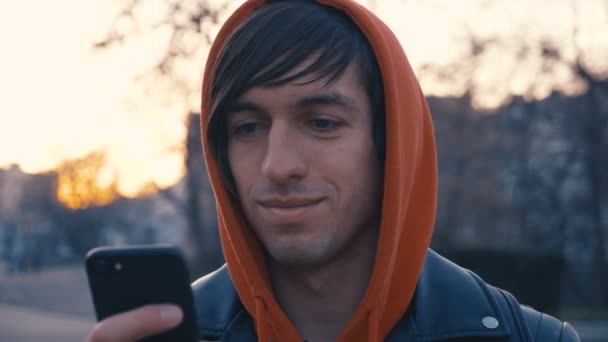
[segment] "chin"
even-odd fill
[[[323,259],[317,258],[312,257],[304,255],[280,255],[276,256],[272,255],[273,260],[278,264],[284,267],[295,269],[300,268],[305,269],[303,268],[308,268],[315,267],[323,263]]]
[[[322,244],[315,244],[313,247],[311,244],[301,243],[291,243],[289,244],[276,244],[272,246],[266,246],[271,258],[277,263],[286,267],[292,267],[299,268],[315,266],[328,262],[331,258],[331,252],[329,247]]]

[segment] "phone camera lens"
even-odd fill
[[[95,264],[95,271],[98,273],[103,273],[106,271],[107,267],[107,262],[104,260],[98,260]]]

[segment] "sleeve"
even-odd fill
[[[549,315],[537,311],[529,307],[522,305],[521,309],[531,333],[534,341],[543,342],[580,342],[581,340],[578,334],[572,325],[566,322],[563,322]]]

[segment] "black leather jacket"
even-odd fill
[[[519,304],[512,295],[505,291],[488,285],[472,272],[456,265],[433,251],[429,250],[410,308],[388,336],[386,341],[555,341],[581,341],[571,324],[561,322],[555,318]],[[232,283],[225,265],[216,271],[196,281],[193,285],[200,337],[204,341],[257,341],[252,319],[239,300]]]

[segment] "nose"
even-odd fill
[[[291,132],[288,123],[275,122],[271,127],[268,133],[267,147],[262,166],[262,171],[263,175],[276,184],[284,184],[290,181],[299,180],[305,177],[307,170],[307,165],[302,155],[301,146],[298,145],[294,135],[298,133]]]

